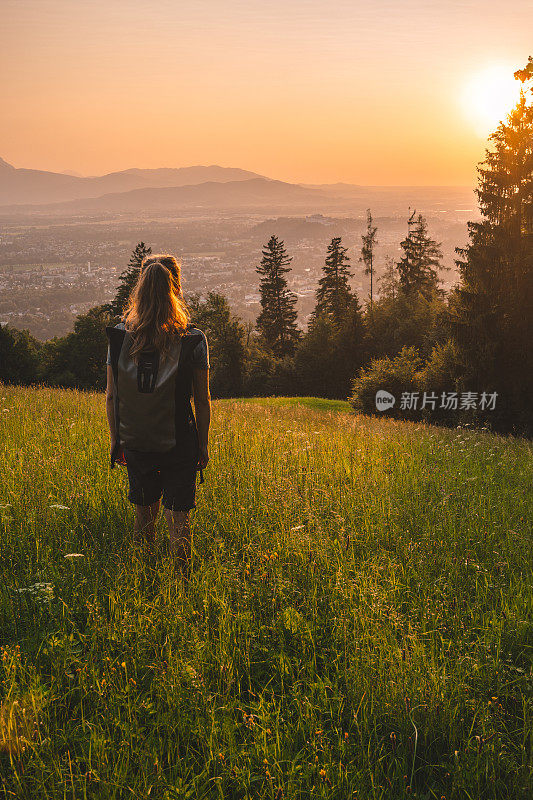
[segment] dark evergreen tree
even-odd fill
[[[363,318],[357,296],[352,296],[340,319],[332,319],[328,313],[320,313],[314,316],[296,352],[294,359],[294,371],[297,391],[302,394],[324,397],[345,399],[349,394],[352,380],[366,359],[366,340]]]
[[[211,392],[214,397],[236,397],[242,395],[244,379],[246,331],[239,317],[233,314],[226,298],[220,294],[211,291],[205,300],[201,300],[198,295],[192,295],[187,298],[187,302],[193,323],[203,330],[208,340],[210,357],[210,384]]]
[[[438,292],[439,281],[438,272],[443,268],[441,264],[442,254],[439,244],[428,236],[427,222],[421,213],[416,216],[416,210],[408,217],[408,235],[401,243],[403,255],[397,266],[401,287],[406,292],[419,292],[428,298]]]
[[[296,306],[297,296],[288,290],[285,274],[291,270],[289,266],[292,259],[287,255],[283,242],[273,235],[263,250],[261,263],[256,269],[257,273],[262,276],[260,283],[260,293],[261,311],[257,319],[257,328],[266,346],[271,349],[274,355],[281,358],[294,353],[296,344],[300,336],[300,332],[296,324],[297,316]]]
[[[0,381],[6,383],[27,385],[37,381],[38,375],[38,368],[41,345],[27,330],[20,331],[10,327],[0,325]]]
[[[319,281],[319,285],[316,294],[316,305],[312,317],[311,324],[319,316],[325,314],[336,326],[340,324],[349,306],[353,296],[350,289],[349,280],[353,276],[348,267],[349,258],[346,254],[348,249],[341,245],[341,237],[334,237],[327,249],[327,255],[323,269],[323,276]]]
[[[446,309],[445,300],[438,295],[426,299],[422,294],[413,292],[405,293],[393,285],[390,292],[383,293],[374,302],[372,308],[368,307],[366,312],[368,351],[372,358],[392,357],[399,353],[403,347],[415,347],[422,357],[428,357],[435,343],[442,340],[443,335],[441,318]]]
[[[136,246],[132,253],[126,270],[121,273],[114,300],[109,305],[109,311],[112,317],[121,318],[125,311],[131,292],[137,281],[143,260],[152,253],[151,247],[147,247],[144,242],[140,242]]]
[[[108,307],[103,305],[91,308],[86,314],[77,316],[73,332],[64,337],[56,338],[45,343],[43,347],[42,370],[42,379],[48,384],[91,390],[101,390],[105,387],[106,377],[105,364],[107,349],[107,338],[105,329],[110,323]]]
[[[379,300],[390,299],[394,300],[398,296],[400,287],[398,274],[396,265],[392,257],[386,257],[386,264],[385,269],[382,275],[378,280],[379,290]]]
[[[469,223],[469,242],[466,248],[458,250],[461,281],[456,297],[450,307],[453,320],[454,337],[459,347],[465,387],[480,392],[498,392],[499,398],[496,412],[486,416],[500,429],[533,432],[533,105],[527,98],[527,90],[533,83],[533,62],[530,58],[526,69],[517,71],[514,76],[525,83],[518,105],[490,137],[492,148],[487,150],[485,160],[478,169],[479,181],[477,192],[482,216],[482,222]]]
[[[377,243],[377,227],[373,225],[373,219],[369,208],[367,211],[367,228],[366,233],[362,235],[362,244],[360,261],[364,264],[364,273],[370,276],[370,306],[372,306],[373,300],[373,287],[374,265],[374,250]]]

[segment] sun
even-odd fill
[[[479,135],[485,137],[497,128],[500,121],[504,120],[520,98],[520,83],[513,78],[513,69],[503,65],[493,65],[472,75],[464,87],[461,98],[464,111]]]

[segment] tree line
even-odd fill
[[[496,430],[532,435],[533,427],[533,106],[533,62],[530,58],[526,67],[515,74],[523,86],[520,103],[492,135],[484,162],[480,166],[477,192],[482,220],[469,223],[469,243],[457,252],[459,283],[446,295],[442,288],[441,245],[431,238],[423,213],[410,212],[398,262],[389,259],[376,281],[376,251],[380,236],[369,209],[358,261],[370,279],[370,293],[363,305],[350,285],[354,275],[350,257],[339,236],[330,241],[315,294],[315,305],[305,332],[297,325],[297,296],[288,288],[292,257],[276,234],[265,244],[257,268],[261,309],[255,325],[242,322],[222,295],[211,291],[205,298],[193,294],[187,298],[193,320],[208,336],[212,364],[211,389],[214,397],[266,395],[306,395],[350,399],[354,408],[367,413],[380,413],[375,406],[376,391],[385,390],[398,400],[387,413],[400,417],[435,422],[488,425]],[[119,320],[149,248],[142,241],[135,249],[110,304],[97,307],[77,319],[72,334],[40,344],[26,332],[0,326],[0,381],[19,383],[38,383],[101,390],[105,380],[106,323]],[[443,402],[444,396],[482,395],[497,395],[497,404]],[[436,398],[432,406],[425,402],[428,397]],[[416,399],[407,405],[405,396]]]
[[[388,352],[395,347],[394,340],[372,343],[369,309],[363,310],[356,294],[349,286],[353,275],[347,250],[340,237],[334,237],[328,245],[321,277],[316,287],[316,302],[306,333],[297,326],[297,296],[289,289],[287,277],[292,259],[281,240],[273,234],[262,250],[262,256],[257,268],[261,309],[255,325],[247,324],[232,311],[225,297],[213,291],[204,298],[194,294],[186,298],[193,322],[207,332],[212,356],[212,391],[215,396],[227,396],[307,393],[333,397],[346,397],[355,374],[374,352]],[[48,384],[98,390],[103,386],[102,360],[106,345],[105,327],[121,319],[144,258],[153,251],[141,241],[132,253],[128,266],[120,276],[114,299],[108,304],[95,307],[77,318],[73,333],[40,344],[27,333],[5,327],[0,330],[0,353],[6,354],[2,361],[2,380],[29,383],[39,380]],[[428,280],[422,265],[439,246],[428,237],[425,220],[419,214],[416,225],[409,219],[409,233],[401,246],[404,253],[395,286],[400,287],[402,276],[416,289]],[[368,224],[370,232],[364,235],[361,260],[372,261],[375,242],[373,222],[369,211]],[[385,312],[385,304],[375,301],[371,313]],[[434,270],[435,294],[438,290],[437,266]],[[390,285],[380,297],[397,290]],[[404,342],[412,343],[408,335]]]

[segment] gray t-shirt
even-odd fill
[[[207,339],[204,333],[196,328],[194,327],[189,329],[190,333],[198,334],[199,332],[202,336],[202,339],[193,351],[193,368],[206,370],[210,368],[209,361],[209,351]],[[110,349],[108,345],[107,358],[106,362],[108,366],[111,364],[110,353]],[[124,330],[124,323],[120,323],[115,326],[116,327]]]

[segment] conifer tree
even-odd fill
[[[245,364],[246,340],[246,331],[241,319],[233,313],[227,299],[217,292],[209,292],[205,301],[196,294],[188,296],[187,301],[193,323],[205,332],[209,343],[210,369],[210,386],[212,395],[218,397],[236,397],[242,395]]]
[[[260,295],[261,311],[258,317],[256,325],[265,344],[276,356],[281,358],[294,353],[295,347],[300,336],[300,332],[296,324],[297,316],[296,306],[297,296],[288,289],[285,274],[290,271],[290,265],[292,258],[287,255],[283,242],[273,234],[267,244],[262,251],[262,261],[255,271],[261,276],[260,287]]]
[[[519,103],[489,138],[492,145],[478,170],[479,180],[477,192],[482,218],[481,222],[469,223],[469,244],[458,251],[461,282],[452,309],[455,339],[459,345],[462,363],[466,369],[464,379],[470,389],[500,392],[499,407],[490,417],[501,429],[532,432],[533,428],[532,400],[533,392],[533,104],[528,97],[529,89],[533,90],[533,62],[531,56],[525,68],[516,72],[514,76],[524,84]]]
[[[117,288],[114,300],[109,305],[109,311],[113,317],[120,318],[124,313],[132,290],[136,283],[143,260],[152,253],[151,247],[147,247],[142,241],[135,246],[129,261],[127,269],[122,272],[119,278],[119,284]]]
[[[379,288],[379,299],[389,299],[394,300],[398,296],[399,286],[399,280],[397,272],[397,267],[392,257],[388,256],[386,259],[386,266],[382,275],[378,280]]]
[[[427,223],[422,214],[416,215],[415,209],[408,219],[408,235],[401,243],[403,255],[397,266],[401,288],[406,292],[419,292],[427,298],[437,293],[439,282],[438,271],[443,269],[441,263],[442,253],[440,244],[429,237]]]
[[[348,267],[349,258],[346,254],[348,249],[341,245],[341,237],[334,237],[327,249],[327,255],[323,269],[323,276],[319,281],[319,285],[316,294],[316,303],[311,322],[320,315],[327,315],[335,325],[340,325],[344,315],[349,306],[353,296],[350,289],[349,280],[353,276]]]
[[[297,390],[303,394],[345,399],[349,393],[352,380],[365,359],[367,346],[363,316],[357,296],[353,295],[340,321],[335,323],[327,313],[320,313],[314,317],[297,350],[294,361],[294,366]]]
[[[373,225],[373,219],[369,208],[367,211],[367,227],[366,234],[362,234],[362,244],[360,261],[364,263],[364,273],[370,276],[370,306],[372,306],[373,300],[374,248],[377,243],[377,227]]]

